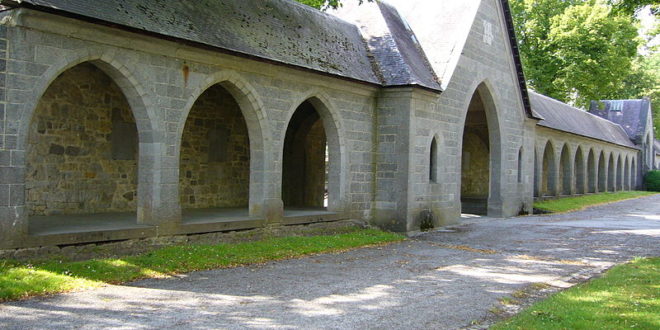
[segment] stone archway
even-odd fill
[[[584,158],[584,154],[581,146],[578,146],[575,156],[574,168],[575,188],[575,194],[586,194],[586,187],[585,176],[586,172]]]
[[[551,141],[548,141],[545,146],[543,154],[542,166],[541,183],[541,196],[553,196],[557,195],[556,186],[557,188],[557,174],[555,156],[555,152],[554,147]]]
[[[610,153],[608,162],[607,177],[607,191],[615,191],[616,184],[615,181],[616,180],[615,175],[616,166],[613,154],[611,153]]]
[[[621,155],[618,155],[617,159],[616,180],[616,185],[615,190],[619,191],[624,190],[624,177],[623,173],[624,167]]]
[[[601,151],[598,162],[598,192],[603,192],[607,191],[607,171],[606,173],[607,166],[604,151]]]
[[[250,139],[246,122],[239,104],[230,92],[219,83],[207,88],[196,100],[187,115],[181,139],[179,169],[179,198],[182,208],[196,214],[191,210],[206,209],[223,209],[234,208],[248,210],[250,191],[250,167],[251,160]]]
[[[288,123],[283,145],[282,166],[282,199],[285,209],[298,208],[319,208],[331,211],[340,211],[341,205],[341,177],[342,157],[339,130],[336,120],[324,101],[317,97],[313,96],[302,102],[295,110]]]
[[[559,190],[559,194],[564,195],[571,195],[571,188],[573,180],[573,176],[572,165],[570,157],[570,151],[568,145],[564,144],[561,151],[560,155],[559,178],[559,183],[561,186]]]
[[[130,213],[130,222],[135,222],[138,205],[138,131],[132,107],[122,89],[109,74],[94,62],[83,62],[64,71],[46,89],[36,106],[29,126],[26,150],[26,204],[29,216],[40,216],[109,213]]]
[[[624,183],[624,190],[631,190],[631,175],[630,164],[630,160],[627,155],[625,158]]]
[[[594,193],[597,191],[598,181],[598,171],[596,163],[593,149],[590,149],[589,152],[587,162],[587,171],[588,189],[587,187],[589,193]]]
[[[500,213],[501,205],[495,205],[501,201],[500,192],[500,162],[502,157],[498,122],[496,108],[490,92],[486,84],[482,83],[476,89],[471,98],[468,107],[463,130],[461,161],[461,197],[462,213],[483,214],[481,215]]]

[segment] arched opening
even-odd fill
[[[546,144],[544,151],[542,164],[543,166],[542,171],[541,192],[542,196],[554,196],[557,194],[556,187],[557,187],[556,180],[556,167],[554,147],[549,140]]]
[[[26,203],[32,233],[45,233],[47,227],[55,223],[65,224],[73,229],[93,225],[96,229],[106,228],[93,223],[101,221],[110,228],[135,225],[137,205],[138,133],[132,110],[123,92],[114,80],[96,65],[86,62],[75,66],[60,74],[48,87],[37,105],[29,127],[26,160]],[[95,217],[91,215],[113,213],[111,220],[106,217]]]
[[[620,154],[617,158],[616,177],[617,175],[616,181],[616,185],[615,190],[619,191],[624,189],[623,186],[623,172],[624,168],[621,156]]]
[[[184,222],[208,221],[230,212],[234,215],[248,216],[250,177],[250,141],[246,124],[240,106],[230,92],[218,83],[207,89],[196,99],[187,116],[181,139],[180,155],[179,196]]]
[[[624,190],[631,190],[631,177],[630,164],[630,160],[627,155],[625,159],[624,179]]]
[[[583,153],[582,148],[578,145],[575,156],[574,168],[575,186],[575,192],[578,194],[585,194],[585,166]]]
[[[636,160],[633,156],[631,164],[631,188],[632,190],[636,190],[637,188],[637,171]]]
[[[438,153],[437,140],[434,136],[431,143],[429,155],[429,182],[434,183],[438,183],[438,168],[437,170],[438,162]]]
[[[286,209],[325,209],[332,201],[333,195],[329,190],[328,179],[331,162],[336,161],[329,149],[328,138],[324,120],[313,102],[309,100],[302,103],[296,110],[289,122],[284,141],[282,177],[282,199]]]
[[[498,154],[500,150],[496,116],[493,101],[485,85],[481,84],[473,94],[467,109],[462,141],[461,176],[461,195],[462,213],[478,214],[483,215],[487,214],[491,201],[499,200],[499,188],[497,184],[493,184],[491,178],[499,175],[499,164],[493,160],[493,154]]]
[[[608,164],[607,179],[607,190],[610,191],[614,191],[615,189],[615,170],[616,170],[615,166],[614,157],[612,153],[610,153],[609,158]]]
[[[605,192],[607,189],[606,182],[607,184],[606,162],[604,152],[605,151],[601,151],[598,162],[598,192]]]
[[[559,182],[561,186],[559,190],[562,195],[570,195],[571,193],[572,176],[570,155],[570,151],[567,144],[564,144],[561,151],[560,159]]]
[[[596,166],[594,153],[593,149],[590,149],[588,156],[587,164],[587,168],[588,192],[591,193],[595,193],[597,188],[597,170]]]
[[[522,146],[519,150],[518,154],[517,163],[517,181],[518,183],[522,183],[523,181],[523,164],[522,166],[523,160],[523,150]]]
[[[534,154],[534,197],[538,197],[541,196],[541,183],[542,173],[540,173],[538,157],[538,153],[535,147]]]

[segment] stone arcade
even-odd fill
[[[417,232],[423,222],[438,226],[456,223],[462,212],[508,217],[531,212],[533,198],[639,188],[643,173],[653,167],[655,161],[649,102],[629,117],[637,118],[634,129],[613,118],[612,111],[629,113],[615,101],[600,102],[588,113],[526,90],[506,0],[396,0],[347,6],[332,16],[288,0],[200,0],[195,2],[142,0],[1,0],[0,24],[0,248],[33,247],[224,231],[352,219],[400,232]]]

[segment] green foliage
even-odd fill
[[[509,320],[497,324],[491,329],[622,329],[627,328],[656,329],[660,328],[660,292],[658,288],[660,281],[660,258],[653,258],[637,259],[629,263],[617,266],[607,271],[603,277],[592,280],[556,294],[547,299],[533,305]]]
[[[538,201],[534,203],[534,208],[554,213],[561,212],[565,212],[579,210],[589,206],[609,203],[622,200],[654,195],[654,193],[643,191],[620,191],[622,192],[593,194],[574,197],[567,197],[550,200]]]
[[[321,10],[325,10],[330,8],[334,8],[335,9],[341,6],[342,5],[341,0],[296,0],[296,1]],[[359,3],[362,4],[365,0],[359,0]],[[371,2],[375,0],[373,0],[367,0],[365,1]]]
[[[656,15],[658,15],[660,5],[657,0],[607,0],[608,4],[612,5],[615,11],[631,15],[636,13],[642,8],[648,5],[652,7],[652,12]]]
[[[343,234],[306,237],[294,237],[274,238],[261,241],[233,244],[172,246],[136,256],[131,256],[115,259],[103,259],[74,262],[58,260],[50,260],[27,263],[5,260],[0,260],[0,301],[25,298],[31,296],[78,290],[101,285],[105,283],[120,283],[143,278],[157,278],[179,273],[243,265],[299,257],[310,254],[326,252],[336,252],[359,247],[403,240],[401,235],[371,230],[356,230]]]
[[[631,64],[636,55],[640,42],[633,18],[629,15],[613,13],[611,7],[599,1],[557,0],[512,0],[511,6],[520,45],[520,51],[529,86],[541,93],[584,108],[594,99],[616,98],[623,81],[631,73]]]
[[[645,176],[645,184],[647,188],[647,190],[656,192],[660,192],[660,170],[655,170],[653,171],[649,171]]]
[[[625,99],[637,99],[645,97],[651,98],[655,132],[655,136],[660,136],[660,106],[657,105],[660,104],[660,50],[656,50],[645,56],[638,56],[632,64],[632,73],[624,80],[624,84],[621,90],[620,98]]]

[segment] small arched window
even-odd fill
[[[432,183],[437,183],[437,171],[437,141],[435,137],[434,137],[431,143],[429,158],[429,181]]]

